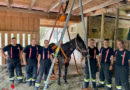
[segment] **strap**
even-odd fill
[[[101,59],[102,61],[102,56],[103,48],[101,50]]]
[[[124,65],[125,55],[126,55],[126,51],[124,51],[122,61],[122,65]]]
[[[45,58],[45,54],[44,56],[45,52],[43,50],[43,61]]]
[[[115,57],[117,54],[117,50],[115,53]]]
[[[20,47],[18,45],[19,53],[19,57],[20,55]]]
[[[32,48],[30,47],[29,59],[30,57],[31,59]]]
[[[50,54],[48,50],[48,60],[50,58]]]
[[[13,58],[13,49],[11,45],[11,58]]]
[[[108,49],[106,54],[105,61],[106,62],[107,62],[107,58],[109,53],[109,49]]]
[[[67,57],[63,49],[61,48],[63,47],[60,47],[61,51],[65,58],[65,60],[64,65],[67,61]]]
[[[94,49],[94,59],[96,59],[96,49]]]
[[[38,57],[38,47],[36,47],[37,51],[36,57],[37,55]]]

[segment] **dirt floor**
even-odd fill
[[[46,90],[83,90],[81,89],[83,86],[84,75],[83,74],[79,75],[80,74],[75,74],[76,68],[75,70],[75,66],[71,65],[72,66],[69,66],[68,82],[68,84],[64,84],[63,77],[61,80],[61,86],[57,85],[57,80],[50,80],[48,89]],[[8,79],[8,74],[6,66],[0,66],[0,90],[12,90],[8,88],[10,87]],[[17,81],[15,81],[15,85],[16,89],[14,90],[34,90],[34,87],[29,87],[25,84],[27,83],[19,84],[18,85]],[[41,88],[40,86],[39,90],[43,90],[43,86],[42,85],[44,84],[41,84]],[[83,68],[82,70],[80,66],[79,69],[82,74],[83,70]],[[24,66],[23,68],[23,73],[25,76]],[[113,90],[115,90],[114,87],[115,86],[113,83]],[[105,88],[101,88],[103,89],[98,89],[101,90],[105,90]],[[98,74],[97,72],[97,76],[98,78]],[[114,83],[114,78],[113,81]]]

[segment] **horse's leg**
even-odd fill
[[[59,86],[61,83],[60,81],[61,75],[62,63],[62,62],[61,58],[58,58],[58,61],[59,71],[58,84]]]
[[[67,81],[67,75],[69,63],[68,61],[65,65],[65,72],[64,79],[65,83],[69,83]]]

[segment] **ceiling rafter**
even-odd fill
[[[11,0],[5,0],[7,4],[7,7],[10,8],[11,6]]]
[[[28,9],[31,10],[34,6],[35,5],[37,0],[31,0],[30,4]]]
[[[82,1],[82,6],[86,5],[87,4],[92,1],[94,0],[87,0],[83,2]],[[80,7],[79,4],[77,5],[72,9],[74,10],[78,9]]]
[[[84,13],[88,13],[102,8],[109,6],[113,4],[119,3],[120,2],[124,0],[109,0],[97,6],[93,7],[89,9],[84,10]],[[80,13],[77,14],[80,15]]]
[[[16,7],[10,8],[2,6],[4,7],[2,7],[1,5],[0,10],[1,11],[5,11],[18,12],[28,13],[36,15],[40,17],[41,18],[47,19],[50,20],[55,20],[57,16],[55,13],[49,13],[41,11],[33,10],[24,9],[20,8],[14,8]],[[80,22],[81,20],[80,16],[76,16],[72,15],[70,19],[70,22],[75,22],[73,23]]]
[[[63,3],[69,0],[61,0],[59,1],[54,3],[47,11],[50,12],[51,11]]]

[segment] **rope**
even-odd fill
[[[56,20],[52,29],[52,30],[51,34],[49,38],[49,43],[50,41],[52,36],[56,25],[59,18],[62,7],[62,4],[59,10],[59,14],[57,14]]]
[[[68,57],[67,56],[64,51],[62,47],[60,45],[60,49],[62,53],[65,58],[65,60],[64,65],[66,63],[68,58],[69,58],[70,61],[70,58]],[[57,48],[57,45],[56,45],[52,47],[53,50]]]

